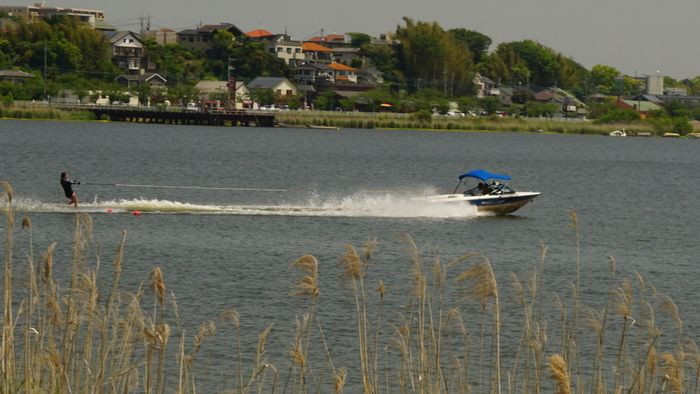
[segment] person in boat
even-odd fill
[[[77,184],[79,185],[81,183],[78,181],[73,181],[69,179],[66,172],[62,172],[60,176],[60,182],[62,187],[64,191],[65,196],[69,199],[68,205],[72,205],[77,209],[78,199],[76,193],[72,190],[72,185]]]
[[[491,189],[488,184],[480,182],[477,187],[480,191],[482,195],[486,195],[490,193],[491,191]]]

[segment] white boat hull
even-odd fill
[[[428,201],[432,203],[465,204],[469,204],[475,206],[479,212],[487,212],[502,215],[508,214],[513,212],[520,208],[542,193],[537,192],[517,192],[513,193],[495,194],[475,196],[460,194],[449,194],[437,195],[428,197]]]

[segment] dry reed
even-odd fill
[[[320,263],[313,255],[305,255],[291,263],[302,274],[292,283],[294,295],[304,298],[307,307],[299,313],[288,354],[291,368],[283,382],[266,348],[273,333],[271,324],[261,331],[249,355],[241,342],[241,316],[232,308],[221,313],[219,321],[202,323],[190,342],[183,328],[174,296],[168,293],[162,268],[155,267],[142,287],[127,292],[121,283],[126,235],[124,231],[117,246],[109,285],[103,294],[99,284],[100,260],[92,240],[92,223],[88,215],[76,214],[71,261],[67,264],[55,256],[58,245],[53,243],[34,261],[31,218],[21,220],[28,239],[26,279],[19,281],[13,261],[14,212],[12,208],[13,190],[7,183],[0,183],[0,201],[5,222],[2,347],[1,352],[2,392],[26,392],[87,393],[96,392],[193,393],[211,390],[198,382],[195,366],[206,343],[232,326],[235,340],[230,353],[233,366],[225,377],[233,381],[233,393],[293,392],[436,393],[509,392],[614,393],[698,392],[700,377],[700,350],[686,334],[679,309],[669,297],[662,295],[637,272],[635,281],[620,279],[614,258],[610,258],[610,296],[604,305],[588,309],[581,298],[580,251],[576,251],[576,282],[572,281],[573,303],[556,297],[559,316],[545,299],[553,290],[544,279],[547,248],[542,244],[539,263],[522,277],[512,274],[514,305],[503,307],[497,278],[490,260],[480,253],[468,253],[445,264],[434,250],[426,255],[412,239],[406,237],[412,280],[407,289],[393,282],[390,294],[383,280],[370,275],[377,242],[369,241],[360,250],[349,244],[340,260],[354,301],[354,347],[343,352],[357,352],[358,364],[336,368],[333,358],[334,331],[328,339],[321,323]],[[522,329],[501,339],[502,319]],[[662,328],[655,318],[655,310],[662,310],[673,328]],[[476,302],[474,312],[458,295],[460,291]],[[54,276],[57,268],[66,273],[67,286]],[[502,339],[513,352],[501,354]],[[585,322],[592,335],[577,331]]]

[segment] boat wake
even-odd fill
[[[31,213],[70,213],[81,212],[95,214],[141,213],[146,214],[214,214],[279,216],[356,217],[419,218],[466,218],[480,216],[475,207],[465,204],[435,204],[416,196],[407,197],[389,194],[373,194],[360,193],[343,197],[313,197],[300,203],[281,203],[266,205],[245,204],[235,205],[204,204],[154,199],[142,199],[83,202],[76,209],[65,204],[49,203],[26,199],[15,200],[14,206],[17,211]]]

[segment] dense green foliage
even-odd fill
[[[354,68],[376,69],[383,76],[383,84],[354,98],[345,98],[334,95],[327,86],[318,86],[318,92],[307,96],[279,97],[268,91],[253,91],[250,96],[261,105],[284,104],[295,110],[309,101],[316,109],[378,111],[392,111],[408,113],[446,113],[457,110],[470,114],[499,114],[503,111],[515,116],[550,117],[561,114],[561,105],[553,102],[543,103],[534,101],[532,95],[537,89],[555,86],[569,91],[588,104],[586,116],[602,123],[621,122],[646,122],[658,130],[690,131],[689,119],[700,119],[700,109],[690,104],[667,102],[663,112],[643,120],[636,111],[618,108],[613,101],[600,104],[587,102],[588,96],[594,93],[612,96],[634,96],[643,92],[642,79],[625,75],[612,66],[598,64],[589,70],[571,58],[532,40],[505,42],[490,50],[492,39],[480,32],[460,27],[446,30],[437,23],[404,18],[402,25],[397,26],[393,39],[377,40],[363,32],[349,33],[352,45],[358,48],[360,57],[351,61]],[[79,98],[98,98],[97,90],[110,96],[110,101],[127,101],[129,97],[125,87],[115,84],[115,77],[121,73],[112,63],[109,40],[101,33],[74,19],[58,17],[49,20],[30,23],[17,19],[18,28],[0,32],[0,69],[19,69],[33,73],[34,77],[22,84],[0,83],[0,104],[7,106],[17,100],[36,100],[59,97],[69,90]],[[230,72],[239,80],[247,82],[259,76],[283,76],[294,80],[295,70],[267,50],[264,43],[224,31],[215,31],[212,48],[206,51],[191,50],[177,45],[160,45],[150,38],[144,38],[145,58],[143,63],[153,68],[168,81],[166,90],[142,86],[128,91],[142,103],[163,103],[167,100],[183,105],[198,98],[194,85],[201,80],[225,80]],[[497,97],[475,99],[474,78],[477,72],[501,84],[514,86],[512,104]],[[665,76],[664,86],[686,90],[690,94],[700,94],[700,76],[691,79],[677,80]]]

